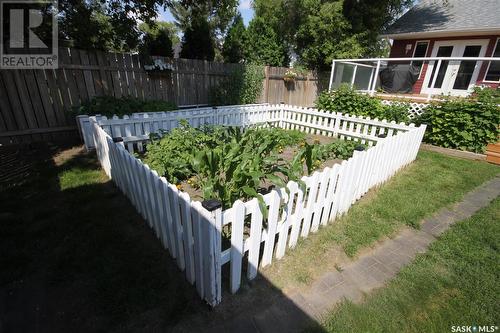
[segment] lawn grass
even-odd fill
[[[168,330],[190,317],[201,313],[209,324],[216,318],[227,318],[228,307],[234,307],[237,314],[242,304],[247,308],[264,298],[279,292],[276,288],[309,284],[319,270],[342,269],[328,255],[332,248],[339,247],[352,254],[406,225],[416,225],[421,218],[446,205],[461,198],[464,193],[497,174],[500,168],[484,163],[457,159],[430,152],[421,152],[416,162],[401,172],[392,180],[354,206],[347,216],[312,235],[282,259],[264,270],[266,284],[260,284],[261,294],[253,301],[254,294],[241,292],[232,298],[229,294],[217,310],[208,311],[189,283],[133,206],[106,177],[93,154],[85,154],[81,148],[66,150],[57,156],[50,150],[29,154],[21,152],[19,159],[29,155],[35,162],[24,182],[0,191],[0,254],[0,296],[0,314],[2,329],[9,331],[117,331]]]
[[[142,330],[157,326],[167,330],[176,324],[184,315],[197,311],[202,304],[194,289],[187,281],[149,227],[131,204],[108,179],[100,167],[94,154],[86,154],[81,147],[65,150],[55,157],[55,152],[49,149],[41,150],[33,158],[33,165],[28,181],[0,192],[0,268],[0,311],[1,331],[32,332],[115,331]],[[22,159],[29,154],[21,152],[18,158]]]
[[[294,250],[287,252],[287,256],[264,270],[264,275],[277,286],[286,290],[304,285],[325,271],[336,269],[335,265],[344,260],[345,254],[349,257],[355,256],[360,250],[369,246],[386,236],[390,236],[405,226],[418,228],[420,221],[443,207],[460,200],[464,194],[500,173],[500,167],[483,162],[455,158],[432,152],[420,151],[415,162],[399,172],[395,177],[379,188],[371,192],[352,207],[347,214],[325,227],[321,228],[319,232],[300,242]]]
[[[458,223],[431,245],[427,253],[417,257],[414,262],[404,268],[388,286],[370,295],[365,302],[359,305],[348,302],[343,303],[331,313],[317,331],[325,332],[451,332],[451,326],[496,325],[500,324],[500,304],[497,299],[500,294],[499,274],[500,270],[500,197],[470,218]]]

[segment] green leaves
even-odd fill
[[[261,94],[263,86],[262,81],[264,78],[264,68],[261,66],[248,64],[250,65],[243,65],[233,70],[229,76],[220,82],[218,86],[210,90],[209,94],[210,98],[210,102],[214,105],[225,105],[248,104],[255,103]]]
[[[238,199],[258,198],[262,213],[267,214],[267,206],[258,190],[273,184],[284,189],[289,181],[295,181],[305,191],[305,183],[301,181],[305,165],[309,174],[318,168],[322,161],[332,158],[346,158],[351,157],[356,143],[347,141],[337,141],[322,145],[316,144],[310,145],[305,142],[305,134],[297,131],[274,128],[248,128],[243,134],[238,127],[206,126],[198,129],[190,127],[186,121],[180,121],[181,126],[162,136],[154,136],[148,145],[144,161],[161,174],[165,176],[169,182],[177,184],[188,179],[202,190],[203,199],[216,198],[222,202],[224,208],[228,208]],[[301,147],[290,163],[279,155],[285,147],[296,146],[301,142]]]
[[[449,99],[442,102],[431,104],[421,116],[417,120],[418,125],[424,123],[428,125],[425,135],[424,140],[429,143],[445,147],[482,153],[488,143],[497,142],[500,134],[499,128],[500,120],[500,109],[495,98],[495,94],[499,94],[496,90],[489,88],[487,89],[476,89],[474,94],[467,98]]]
[[[217,198],[222,202],[224,207],[230,207],[235,200],[256,197],[263,200],[257,191],[267,180],[279,186],[284,186],[288,180],[301,177],[302,173],[292,173],[288,171],[287,163],[277,156],[277,152],[285,146],[296,144],[304,140],[305,135],[297,131],[288,131],[277,128],[249,128],[242,134],[238,127],[206,126],[199,129],[190,127],[188,123],[181,121],[181,126],[164,135],[160,138],[155,138],[148,144],[145,162],[167,178],[169,182],[178,183],[196,175],[196,183],[202,190],[204,199]],[[279,170],[283,171],[279,177],[275,174]],[[263,213],[267,209],[262,200]]]
[[[389,121],[403,122],[408,123],[409,119],[408,115],[409,105],[403,102],[396,102],[390,105],[383,105],[380,100],[357,92],[347,84],[343,84],[336,90],[331,92],[325,91],[320,94],[315,104],[318,109],[334,112],[339,112],[346,114],[366,117],[368,116],[372,119],[378,118],[380,120],[385,119]]]

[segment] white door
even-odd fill
[[[443,60],[437,74],[435,68],[437,65],[437,60],[435,63],[431,62],[428,67],[423,85],[422,93],[439,94],[465,96],[471,91],[477,79],[482,62],[472,61],[451,61]],[[434,57],[483,57],[488,44],[488,40],[470,40],[466,41],[441,41],[434,44],[432,55]],[[431,88],[433,79],[437,75],[433,89]]]

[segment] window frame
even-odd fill
[[[414,58],[418,43],[427,43],[427,45],[424,57],[427,57],[427,55],[429,51],[430,44],[430,40],[417,40],[416,42],[415,40],[414,48],[412,56],[412,58]],[[422,61],[422,65],[420,69],[419,76],[419,80],[421,77],[422,72],[425,64],[425,61]],[[413,61],[410,63],[413,64]]]
[[[488,83],[500,83],[500,78],[496,81],[486,80],[486,78],[488,75],[489,70],[492,63],[491,61],[490,61],[484,75],[483,81],[481,82]],[[500,37],[498,38],[497,39],[495,45],[492,51],[491,57],[493,57],[497,47],[500,47]]]

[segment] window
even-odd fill
[[[486,77],[485,76],[485,81],[495,82],[499,82],[500,80],[500,61],[496,61],[494,62],[490,62]],[[500,37],[498,40],[497,38],[496,46],[492,55],[492,57],[500,57]]]
[[[427,41],[418,41],[416,44],[414,51],[413,57],[424,57],[426,56],[429,42]],[[424,61],[413,61],[412,65],[416,67],[420,70],[421,73],[423,62]]]

